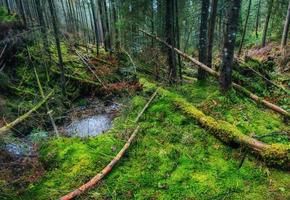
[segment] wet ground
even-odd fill
[[[24,188],[31,182],[35,181],[45,172],[38,159],[37,146],[38,142],[48,139],[53,133],[46,131],[40,130],[38,131],[34,131],[25,137],[20,138],[9,136],[1,139],[0,144],[0,188],[9,185],[13,191],[14,186],[19,190],[19,188]],[[105,102],[95,99],[90,99],[87,106],[77,106],[69,111],[67,114],[66,119],[63,125],[58,125],[59,132],[65,137],[79,137],[83,138],[88,137],[95,137],[108,131],[113,126],[112,122],[121,107],[119,104],[112,102]]]

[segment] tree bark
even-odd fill
[[[180,29],[179,24],[179,16],[178,5],[178,1],[176,0],[174,0],[175,6],[174,4],[175,10],[175,24],[176,28],[175,26],[176,32],[176,46],[179,50],[180,48],[180,34],[179,27]],[[182,66],[181,57],[178,53],[177,58],[179,69],[179,77],[181,83],[182,81]]]
[[[232,72],[234,55],[235,43],[238,26],[238,22],[241,5],[241,0],[229,0],[229,4],[230,4],[227,17],[225,36],[224,37],[223,54],[221,67],[220,78],[220,88],[223,93],[224,93],[228,92],[231,88],[232,84]]]
[[[243,31],[242,36],[240,43],[238,53],[238,57],[241,53],[242,49],[246,33],[248,23],[249,15],[250,17],[251,3],[253,1],[249,0],[248,8],[247,13],[246,20],[245,22]]]
[[[159,87],[159,94],[174,102],[180,110],[189,116],[196,120],[201,127],[209,131],[211,134],[227,144],[232,145],[236,144],[247,147],[265,161],[267,165],[277,166],[282,168],[289,169],[290,167],[290,160],[289,153],[290,149],[289,145],[282,144],[278,143],[271,144],[267,144],[260,141],[242,133],[238,128],[228,122],[220,120],[217,120],[210,116],[205,115],[203,112],[194,106],[182,97],[172,93],[169,91]],[[148,82],[142,78],[141,82],[145,87],[149,87],[152,89],[156,88],[155,84]]]
[[[47,36],[48,35],[47,32],[45,23],[43,13],[43,5],[41,5],[41,0],[35,0],[36,7],[38,16],[39,23],[42,36],[43,44],[45,51],[46,52],[49,59],[49,62],[51,62],[51,58],[49,48],[49,44]]]
[[[97,55],[99,55],[99,40],[97,24],[96,14],[95,9],[94,0],[90,0],[91,8],[93,17],[92,21],[93,19],[94,25],[95,37],[96,41]]]
[[[212,0],[211,5],[211,13],[209,22],[208,41],[208,59],[207,63],[210,68],[212,67],[212,56],[213,58],[212,52],[214,40],[214,33],[216,21],[217,10],[218,0]]]
[[[284,27],[283,32],[281,44],[281,48],[284,48],[286,46],[287,42],[289,29],[290,17],[290,2],[289,0],[288,11],[287,9],[287,14]]]
[[[208,26],[207,27],[208,18],[209,12],[208,14],[209,8],[209,0],[202,0],[201,11],[200,33],[199,38],[199,61],[204,64],[207,65],[208,58],[207,54],[208,38],[207,30]],[[206,73],[203,69],[199,68],[198,71],[198,80],[204,80],[206,77]]]
[[[239,85],[235,83],[233,83],[233,87],[240,92],[241,92],[256,102],[262,104],[268,108],[286,117],[286,118],[290,118],[290,114],[285,110],[282,108],[263,99],[252,93],[246,89]],[[214,70],[210,68],[204,64],[195,59],[176,48],[174,48],[175,51],[183,57],[188,60],[194,64],[193,67],[199,67],[201,68],[208,73],[216,78],[219,78],[220,74]],[[146,34],[147,36],[152,37],[153,37],[158,41],[162,43],[169,48],[172,48],[172,46],[170,45],[165,41],[156,36],[154,36],[147,32],[142,30],[139,30],[142,32]]]
[[[9,15],[11,15],[11,11],[9,3],[9,0],[5,0],[6,5],[7,9]]]
[[[167,50],[168,61],[169,69],[169,81],[171,84],[176,82],[177,77],[176,62],[176,58],[174,49],[175,45],[174,23],[174,0],[166,0],[166,21],[165,25],[166,25],[165,29],[166,35],[166,42],[170,45],[173,47]]]
[[[274,0],[270,0],[269,5],[268,3],[268,8],[266,20],[263,32],[262,41],[262,47],[265,47],[266,43],[266,40],[268,28],[271,15],[272,11],[272,8]]]
[[[64,95],[66,94],[65,87],[65,83],[64,68],[62,54],[61,50],[59,34],[59,30],[57,18],[55,10],[54,2],[53,1],[55,0],[48,0],[49,6],[50,11],[53,25],[55,41],[57,50],[58,57],[60,70],[61,72],[61,80],[62,94]]]
[[[257,7],[257,11],[256,22],[255,30],[256,38],[258,38],[259,34],[258,33],[259,27],[260,15],[261,1],[262,0],[259,0]]]

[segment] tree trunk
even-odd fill
[[[47,35],[48,35],[47,32],[44,19],[43,12],[43,5],[41,5],[41,0],[35,0],[36,7],[38,16],[39,23],[42,36],[43,44],[45,50],[49,59],[49,62],[51,62],[51,58],[49,49],[49,45]]]
[[[166,20],[165,25],[166,25],[165,29],[166,37],[166,42],[172,46],[172,48],[169,48],[167,51],[168,58],[169,72],[169,81],[171,84],[176,82],[177,77],[176,62],[176,58],[174,49],[175,45],[174,24],[174,0],[166,0]]]
[[[174,4],[175,10],[175,24],[176,28],[175,26],[176,32],[176,46],[179,50],[180,48],[180,41],[179,20],[178,3],[178,1],[177,0],[173,0],[175,1],[175,6]],[[182,66],[181,57],[178,53],[177,57],[179,69],[179,77],[181,83],[182,81]]]
[[[272,11],[273,1],[275,0],[270,0],[269,5],[268,3],[268,8],[266,20],[263,32],[262,41],[262,47],[265,47],[266,43],[266,40],[268,28],[271,15]]]
[[[241,41],[239,46],[238,55],[238,57],[241,53],[243,45],[246,32],[247,28],[248,22],[249,17],[251,8],[251,2],[253,1],[249,0],[248,8],[247,13],[246,20],[245,22],[243,31]]]
[[[61,80],[62,94],[64,95],[66,94],[65,89],[65,83],[64,68],[62,54],[60,45],[59,30],[57,18],[55,10],[55,8],[53,0],[48,0],[49,6],[50,11],[53,25],[55,41],[56,42],[56,46],[58,55],[59,65],[61,73]]]
[[[214,40],[214,33],[216,20],[217,10],[218,0],[212,0],[211,5],[211,13],[209,22],[208,41],[208,59],[207,63],[209,67],[212,67],[212,52]]]
[[[208,38],[207,31],[208,25],[207,27],[208,18],[209,4],[209,0],[202,0],[201,11],[200,33],[199,38],[199,61],[204,64],[207,65],[208,57],[207,58],[207,54]],[[206,72],[200,68],[198,70],[198,80],[204,80],[206,76]]]
[[[259,27],[260,15],[261,1],[262,0],[259,0],[257,7],[257,11],[256,22],[255,31],[256,37],[257,39],[259,35],[258,34]]]
[[[289,2],[288,9],[286,18],[283,32],[281,44],[281,48],[284,48],[282,47],[286,46],[287,42],[289,29],[290,17],[290,0]]]
[[[9,0],[5,0],[6,5],[7,9],[9,15],[11,15],[11,10],[9,4]]]
[[[290,115],[287,111],[282,108],[263,99],[252,93],[246,89],[241,86],[237,84],[233,83],[233,87],[240,92],[244,93],[245,95],[249,97],[256,102],[262,104],[268,108],[288,118],[290,117]],[[199,67],[210,74],[216,78],[219,78],[220,74],[214,70],[205,65],[197,60],[186,54],[180,50],[176,48],[173,49],[184,58],[188,60],[194,64],[193,67]],[[150,37],[154,37],[157,40],[162,43],[169,48],[172,48],[171,44],[170,46],[166,41],[164,41],[158,37],[154,36],[149,33],[142,30],[139,30],[144,33],[148,36]]]
[[[27,27],[27,22],[24,9],[23,1],[21,0],[19,0],[19,6],[20,12],[23,22],[24,26]]]
[[[94,0],[90,0],[91,7],[93,16],[93,19],[92,19],[94,23],[94,24],[95,37],[96,41],[97,55],[99,55],[99,40],[98,33],[97,22],[95,9]]]
[[[226,28],[224,39],[223,52],[222,62],[220,76],[220,88],[223,93],[224,93],[230,90],[232,85],[232,73],[234,53],[236,36],[238,27],[238,22],[241,5],[241,0],[229,0],[229,4],[230,4],[227,17]]]

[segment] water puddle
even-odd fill
[[[109,114],[100,114],[95,116],[89,117],[79,120],[73,122],[65,128],[69,135],[72,136],[81,137],[96,136],[101,134],[105,132],[111,128],[112,126],[112,121],[113,117]]]
[[[68,136],[85,138],[86,137],[94,137],[104,133],[112,128],[112,122],[116,114],[120,110],[120,105],[115,103],[111,103],[106,105],[102,102],[96,101],[88,107],[79,107],[75,109],[69,114],[70,120],[64,128],[64,130]]]

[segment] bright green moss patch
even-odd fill
[[[254,157],[248,154],[241,169],[238,169],[242,155],[241,149],[234,149],[223,144],[204,129],[193,119],[183,112],[172,102],[171,98],[176,98],[179,102],[183,102],[185,107],[194,108],[189,106],[192,102],[187,106],[186,102],[174,92],[158,95],[149,108],[142,117],[140,121],[141,129],[135,141],[125,156],[107,177],[97,186],[77,199],[244,199],[286,199],[289,195],[290,175],[286,172],[268,168]],[[44,143],[40,149],[43,161],[46,165],[46,172],[40,181],[32,185],[25,194],[20,197],[24,199],[29,199],[36,196],[40,199],[55,199],[78,187],[100,171],[113,157],[118,151],[131,133],[133,126],[132,122],[149,98],[150,93],[154,92],[154,85],[149,83],[152,89],[146,91],[148,97],[136,96],[119,117],[115,119],[114,127],[109,134],[105,134],[100,137],[82,140],[76,138],[54,139]],[[199,109],[194,109],[195,116],[206,117]],[[216,96],[217,91],[210,91],[209,101]],[[236,97],[225,97],[230,103]],[[232,116],[232,124],[236,123],[236,116]],[[224,115],[223,111],[218,118],[222,119]],[[206,86],[185,86],[181,87],[204,87]],[[198,108],[204,107],[196,101]],[[215,118],[219,115],[209,112]],[[259,123],[252,122],[259,128]],[[230,109],[236,105],[229,104]],[[116,151],[112,151],[112,147],[116,147]]]
[[[113,138],[111,135],[107,134],[96,138],[81,139],[77,138],[58,138],[50,140],[42,145],[40,148],[40,155],[45,167],[47,171],[39,182],[32,184],[22,198],[29,199],[37,195],[38,199],[56,199],[65,193],[79,186],[83,183],[87,181],[105,166],[106,166],[119,149],[120,149],[122,142]]]
[[[196,124],[195,120],[188,120],[167,97],[159,96],[145,114],[142,121],[142,131],[139,135],[137,140],[128,153],[128,154],[104,181],[102,184],[78,199],[88,199],[92,198],[103,199],[226,199],[273,199],[277,198],[284,199],[289,195],[289,192],[279,190],[279,188],[286,188],[289,183],[284,177],[282,182],[280,179],[284,176],[290,177],[286,172],[269,169],[258,163],[256,163],[256,159],[251,157],[247,158],[241,169],[237,168],[239,164],[241,155],[240,152],[224,145]],[[273,180],[278,184],[273,185]],[[139,102],[141,97],[137,97]]]

